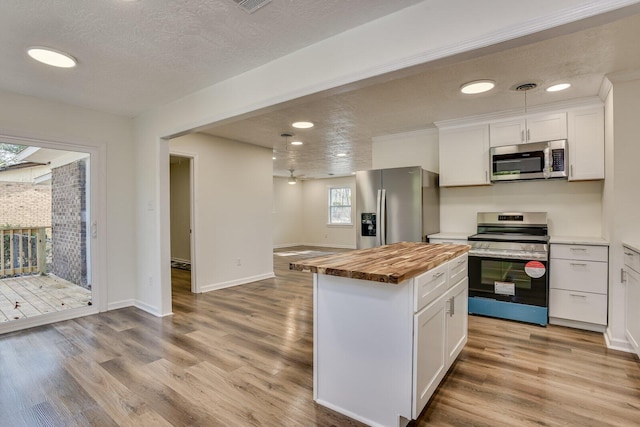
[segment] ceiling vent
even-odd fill
[[[534,89],[538,86],[538,84],[533,82],[529,82],[525,83],[517,84],[511,87],[511,90],[515,91],[524,92]]]
[[[244,10],[248,13],[252,13],[271,2],[273,0],[233,0],[240,8]]]

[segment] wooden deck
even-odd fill
[[[91,291],[60,278],[52,274],[43,276],[39,275],[22,276],[0,279],[0,322],[6,322],[23,318],[38,316],[43,314],[86,306],[91,302]]]

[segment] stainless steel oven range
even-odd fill
[[[469,255],[469,313],[544,325],[548,324],[548,265],[549,243],[547,216],[547,212],[482,212],[477,214],[477,234],[468,237],[471,248]]]

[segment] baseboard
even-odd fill
[[[626,352],[630,353],[634,353],[633,347],[631,345],[626,339],[619,339],[611,337],[611,331],[608,327],[604,335],[605,340],[607,348]]]
[[[275,277],[275,274],[272,272],[260,275],[238,279],[230,281],[217,283],[203,286],[199,286],[199,292],[203,293],[226,288],[242,285],[250,283]]]
[[[319,247],[328,248],[349,249],[356,249],[356,246],[350,245],[339,245],[331,244],[311,243],[303,243],[302,246],[306,246]]]
[[[300,243],[289,243],[287,244],[274,245],[273,248],[273,249],[277,249],[293,247],[301,246],[304,244]]]
[[[152,306],[148,304],[138,300],[134,300],[134,306],[144,311],[157,317],[163,317],[168,316],[174,314],[171,312],[164,314],[155,307]]]
[[[186,264],[191,265],[191,260],[189,260],[178,258],[172,257],[171,260],[171,262],[183,263]]]
[[[113,310],[119,309],[132,306],[135,306],[135,300],[133,299],[127,299],[129,300],[125,300],[108,303],[107,309],[108,311]]]

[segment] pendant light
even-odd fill
[[[297,181],[293,174],[294,170],[295,169],[289,169],[290,173],[290,177],[289,177],[287,182],[291,185],[295,185]]]

